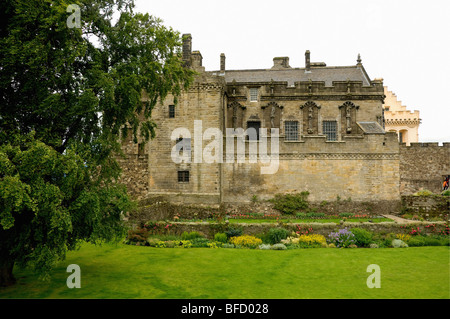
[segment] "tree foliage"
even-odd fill
[[[87,0],[69,1],[80,8],[81,27],[70,28],[66,22],[71,12],[67,12],[68,2],[63,0],[3,0],[0,16],[0,284],[7,282],[11,264],[32,265],[46,275],[57,260],[63,259],[67,249],[73,249],[80,240],[98,241],[111,239],[120,235],[123,229],[120,215],[132,206],[124,187],[116,183],[121,172],[114,155],[121,153],[119,138],[133,131],[133,139],[147,141],[155,135],[155,125],[151,119],[151,112],[159,100],[172,93],[175,97],[192,82],[193,71],[182,66],[180,34],[163,25],[162,21],[147,14],[135,13],[133,0]]]

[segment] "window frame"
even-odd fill
[[[247,121],[246,139],[249,141],[259,141],[260,139],[260,133],[261,125],[261,121],[252,120],[248,120],[250,121]],[[251,127],[252,127],[256,129],[256,139],[250,139],[250,137],[248,133],[248,129]],[[255,123],[259,124],[257,125],[258,127],[249,126],[249,123]]]
[[[175,118],[176,113],[175,110],[175,105],[169,105],[169,118]]]
[[[178,170],[177,173],[177,177],[178,183],[189,183],[190,179],[190,171],[188,170]]]
[[[323,121],[322,122],[322,135],[323,133],[326,137],[326,140],[329,141],[338,141],[338,128],[337,121],[335,120],[325,120]],[[326,129],[326,124],[328,124],[329,123],[333,123],[334,125],[334,129],[335,130],[331,131],[328,129]],[[334,138],[331,138],[332,134],[334,135]]]
[[[284,123],[284,129],[285,141],[298,141],[299,139],[299,122],[295,120],[286,120]],[[288,124],[294,124],[295,122],[295,134],[292,129],[288,129]]]
[[[259,92],[259,88],[255,87],[251,87],[250,89],[249,87],[249,101],[252,102],[258,102]]]

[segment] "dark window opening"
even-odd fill
[[[250,121],[248,122],[247,123],[247,139],[250,140],[259,140],[259,132],[261,125],[262,124],[258,121]]]
[[[189,182],[189,171],[178,171],[178,182]]]
[[[175,105],[169,105],[169,118],[175,118]]]

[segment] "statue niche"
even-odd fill
[[[311,135],[317,135],[318,133],[319,121],[319,112],[320,106],[315,103],[316,102],[311,101],[307,101],[304,105],[300,106],[301,111],[302,109],[303,115],[303,124],[302,122],[303,130],[304,132]]]
[[[265,123],[266,128],[270,131],[270,129],[275,128],[276,128],[280,129],[281,115],[281,111],[284,107],[279,105],[275,102],[270,102],[268,105],[260,107],[263,109],[263,116]]]
[[[227,105],[227,128],[234,128],[232,129],[243,128],[242,123],[243,119],[244,111],[247,108],[236,101],[234,101]]]
[[[349,101],[348,101],[343,104],[344,105],[338,106],[341,111],[341,133],[342,135],[347,134],[357,134],[358,129],[356,123],[356,119],[357,111],[359,108],[359,106],[357,106],[353,103]]]

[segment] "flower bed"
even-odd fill
[[[146,224],[141,228],[130,231],[126,240],[126,244],[147,246],[159,248],[236,248],[259,249],[269,249],[278,250],[304,248],[335,248],[357,248],[400,247],[449,245],[449,224],[439,226],[432,224],[421,226],[416,225],[402,226],[392,229],[392,232],[378,232],[358,227],[323,228],[315,226],[297,225],[293,227],[284,228],[280,226],[269,228],[259,228],[262,232],[251,235],[246,233],[247,229],[241,228],[232,228],[230,224],[225,230],[215,231],[210,240],[201,232],[193,231],[189,232],[185,231],[180,235],[173,231],[177,225],[160,223]],[[322,233],[316,233],[316,229]]]

